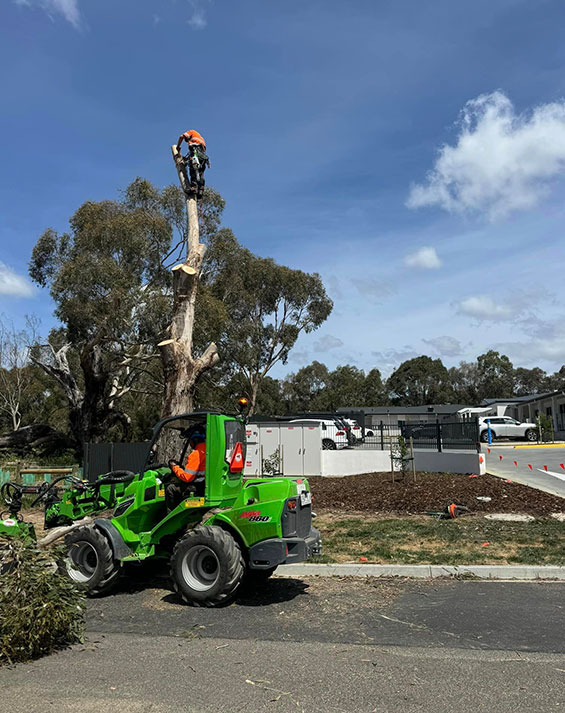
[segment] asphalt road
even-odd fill
[[[489,446],[482,444],[482,452],[486,460],[486,468],[489,473],[516,481],[565,498],[565,471],[560,464],[565,464],[565,444],[561,447],[521,448],[497,444],[488,451]],[[547,465],[548,473],[543,467]],[[513,465],[516,460],[517,466]],[[531,470],[528,465],[532,466]]]
[[[0,697],[2,709],[14,713],[43,713],[47,711],[93,713],[194,713],[251,711],[276,713],[413,712],[445,709],[459,713],[465,711],[559,711],[565,707],[565,584],[446,581],[429,582],[326,579],[271,579],[262,590],[244,594],[228,608],[212,610],[185,607],[157,579],[147,583],[140,572],[138,578],[116,595],[89,602],[87,642],[34,663],[0,670]]]

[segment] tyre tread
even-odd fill
[[[65,545],[70,548],[75,543],[85,539],[88,541],[94,541],[97,547],[99,560],[102,565],[102,577],[96,585],[88,590],[89,596],[98,596],[108,591],[114,585],[120,574],[120,569],[115,560],[111,546],[106,537],[95,527],[86,525],[78,528],[70,532],[65,538]]]
[[[231,534],[219,526],[209,525],[201,525],[192,529],[177,541],[172,554],[170,572],[174,588],[177,593],[186,603],[196,607],[214,607],[226,603],[233,597],[241,582],[245,571],[245,563],[239,544]],[[203,536],[211,539],[223,548],[230,563],[228,570],[228,577],[223,589],[212,597],[203,601],[193,599],[186,595],[180,586],[175,573],[175,565],[180,550],[187,541],[194,540]]]

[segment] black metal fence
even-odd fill
[[[480,451],[478,420],[426,421],[409,423],[401,421],[392,424],[381,421],[371,424],[362,412],[356,412],[348,414],[340,413],[341,423],[345,423],[349,429],[347,433],[350,447],[383,450],[387,450],[398,441],[400,436],[407,441],[412,440],[415,449],[426,449],[439,451],[453,450]],[[336,430],[340,430],[336,424]]]
[[[129,470],[135,472],[140,472],[146,461],[149,449],[149,442],[141,442],[137,443],[85,443],[84,450],[84,477],[90,481],[96,480],[98,476],[113,470]]]

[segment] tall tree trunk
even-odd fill
[[[258,395],[260,380],[259,374],[253,374],[250,378],[250,385],[251,387],[249,404],[247,413],[247,417],[250,418],[255,412]]]
[[[177,148],[173,145],[172,152],[181,185],[186,197],[187,217],[188,224],[186,260],[172,268],[173,282],[173,314],[171,323],[168,329],[168,338],[159,344],[166,384],[162,412],[163,417],[189,412],[193,410],[193,402],[196,383],[201,375],[219,361],[216,345],[211,342],[200,357],[194,358],[192,351],[196,300],[200,273],[206,246],[200,242],[197,201],[189,191]]]

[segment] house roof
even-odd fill
[[[484,399],[481,403],[481,405],[490,406],[497,403],[526,403],[544,399],[552,396],[561,395],[562,391],[554,391],[552,392],[547,392],[536,394],[532,394],[518,397],[502,398],[496,398]]]
[[[372,414],[376,415],[383,414],[436,414],[440,415],[445,414],[453,414],[466,406],[459,404],[432,404],[434,405],[412,406],[388,406],[368,407],[362,406],[342,407],[338,408],[338,413],[358,412],[362,412],[366,414]]]

